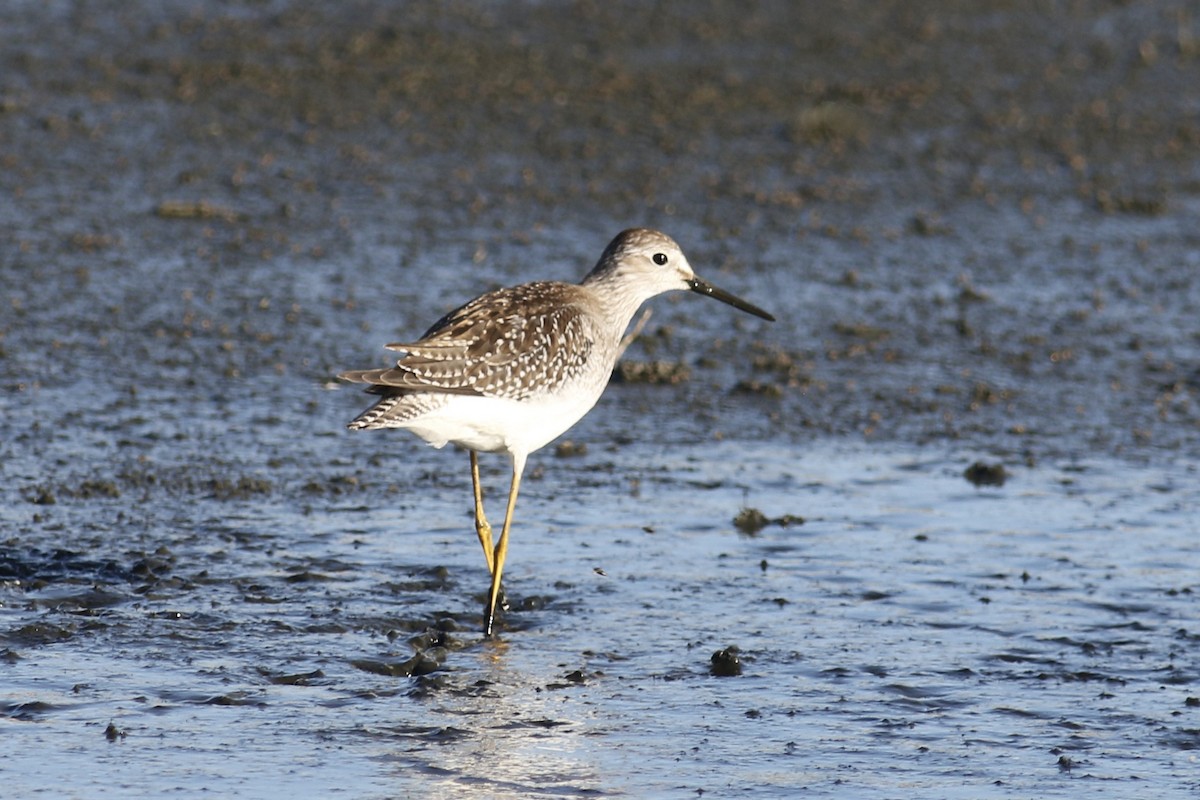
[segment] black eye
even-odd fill
[[[661,253],[656,253],[651,257],[655,264],[660,265],[664,265],[668,262],[668,258],[666,254],[659,252]]]

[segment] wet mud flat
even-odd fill
[[[1200,22],[1185,3],[1054,6],[855,3],[489,5],[276,3],[14,4],[0,27],[0,407],[0,717],[4,784],[27,794],[315,792],[343,796],[732,795],[896,796],[900,786],[946,796],[1193,795],[1197,787],[1196,476],[1200,421],[1198,82]],[[331,381],[338,369],[385,361],[380,344],[417,333],[448,308],[491,286],[541,278],[579,279],[617,229],[654,225],[678,238],[697,270],[776,313],[776,326],[737,319],[694,298],[664,297],[601,404],[570,436],[574,445],[534,456],[514,535],[506,629],[498,643],[479,640],[484,568],[470,526],[466,454],[431,451],[401,436],[351,436],[341,427],[366,398]],[[494,508],[506,466],[484,460]]]
[[[332,501],[311,514],[280,502],[202,499],[188,523],[157,522],[154,553],[129,542],[50,552],[4,543],[4,765],[9,785],[31,790],[75,786],[82,795],[116,786],[140,796],[210,792],[250,797],[282,791],[350,796],[679,796],[689,794],[895,797],[899,788],[957,796],[1134,796],[1150,784],[1166,797],[1185,797],[1196,790],[1197,690],[1195,471],[1189,464],[1137,468],[1101,459],[1021,469],[1002,487],[975,488],[962,476],[964,460],[922,449],[812,447],[799,458],[791,447],[719,443],[662,454],[644,443],[552,463],[553,483],[534,484],[513,554],[501,637],[487,642],[477,634],[486,580],[461,502],[446,488],[421,501],[422,528],[403,507]],[[128,527],[99,524],[95,507],[60,513],[62,523],[122,541]],[[750,498],[774,524],[739,533],[731,514]],[[604,504],[577,502],[588,491],[604,494]]]

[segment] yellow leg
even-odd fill
[[[473,484],[475,508],[475,528],[484,552],[489,574],[493,571],[493,543],[491,525],[487,522],[484,512],[481,483],[480,479],[477,453],[473,449],[470,453],[471,471]]]
[[[500,590],[502,573],[508,547],[509,534],[525,461],[524,455],[513,455],[513,471],[505,518],[500,538],[496,545],[493,559],[492,579],[485,619],[484,634],[491,637],[496,605]]]

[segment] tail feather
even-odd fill
[[[412,416],[411,404],[405,409],[406,394],[400,393],[393,393],[383,397],[348,423],[347,427],[352,430],[360,430],[396,427],[399,423]]]
[[[345,371],[339,374],[338,378],[345,381],[359,383],[366,383],[377,384],[380,376],[389,370],[385,369],[373,369],[371,370],[357,370]]]
[[[408,427],[411,422],[430,412],[437,410],[451,401],[452,396],[436,393],[406,391],[384,386],[371,386],[366,391],[371,394],[383,395],[376,403],[361,413],[350,422],[347,427],[353,430],[359,430]]]

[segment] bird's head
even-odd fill
[[[597,264],[584,280],[584,285],[610,283],[635,296],[638,304],[667,291],[688,290],[714,298],[741,310],[774,322],[774,317],[762,309],[714,286],[697,277],[678,244],[670,236],[654,230],[638,228],[625,230],[616,236],[604,251]]]

